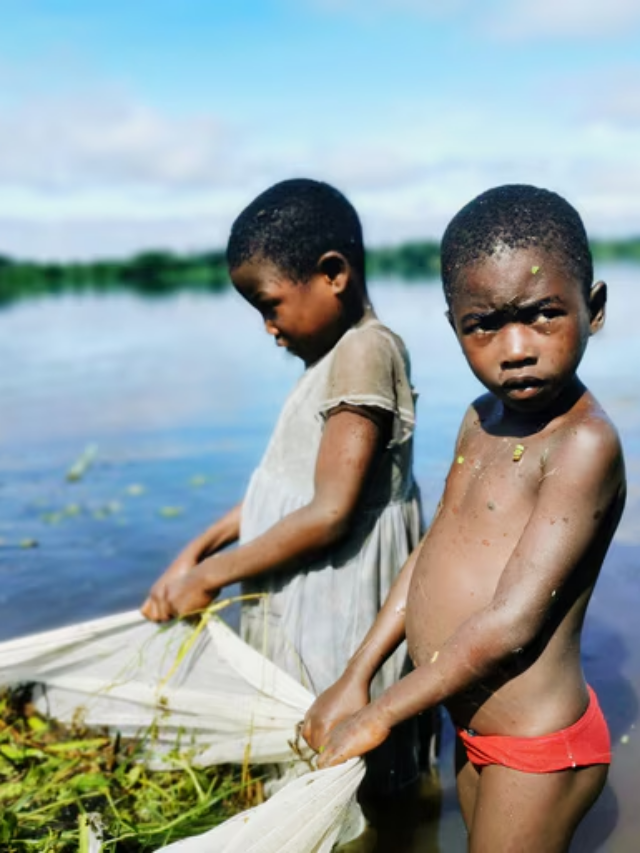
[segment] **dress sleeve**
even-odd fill
[[[376,408],[392,412],[394,417],[391,446],[402,443],[412,436],[415,426],[415,404],[416,396],[410,383],[408,355],[402,342],[383,326],[378,325],[348,331],[335,347],[328,375],[325,396],[320,405],[320,413],[325,417],[334,409],[340,406]]]

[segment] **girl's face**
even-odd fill
[[[593,286],[589,301],[585,297],[581,283],[568,273],[552,254],[534,248],[506,250],[485,258],[463,269],[451,300],[450,319],[471,369],[479,380],[509,408],[523,412],[539,412],[552,403],[573,380],[590,335],[600,327],[604,318],[605,287],[601,282]]]
[[[251,259],[230,272],[232,281],[240,294],[261,313],[267,332],[275,337],[276,344],[302,359],[308,365],[316,361],[332,348],[341,334],[342,302],[340,296],[343,289],[341,282],[322,273],[314,274],[307,282],[295,282],[270,261]]]

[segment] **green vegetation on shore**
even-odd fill
[[[127,290],[153,295],[173,292],[182,289],[208,291],[222,291],[229,283],[224,252],[216,251],[196,254],[180,255],[165,251],[148,251],[123,260],[98,260],[85,262],[47,263],[15,259],[0,255],[0,304],[27,297],[64,292]],[[393,277],[405,280],[414,280],[437,277],[439,273],[439,244],[434,241],[404,243],[394,247],[371,249],[368,253],[368,273],[370,277]],[[640,237],[620,240],[596,240],[591,243],[596,261],[623,261],[640,263]]]

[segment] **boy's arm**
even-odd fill
[[[322,767],[338,763],[371,750],[384,740],[393,726],[487,678],[505,661],[523,652],[539,635],[574,571],[583,563],[603,524],[612,523],[612,515],[620,510],[624,497],[624,468],[618,438],[607,422],[593,421],[581,426],[547,459],[550,472],[541,482],[535,508],[501,576],[491,602],[463,623],[432,657],[429,663],[422,665],[389,689],[381,697],[335,728],[320,759]]]
[[[141,608],[142,615],[153,621],[165,621],[172,616],[166,595],[170,582],[181,577],[195,568],[202,558],[218,551],[239,539],[242,503],[239,503],[201,534],[188,543],[154,584]]]
[[[368,704],[370,684],[377,671],[405,638],[405,612],[408,591],[416,562],[422,546],[422,541],[413,551],[395,581],[374,623],[348,664],[343,675],[329,688],[320,695],[306,714],[302,734],[312,748],[318,750],[325,741],[330,731],[342,720],[355,713]]]
[[[350,523],[367,481],[383,449],[383,434],[389,431],[381,427],[381,419],[366,417],[351,410],[342,410],[327,418],[316,464],[314,496],[309,504],[288,515],[259,537],[231,552],[205,559],[194,569],[170,585],[167,596],[172,615],[183,615],[205,608],[221,587],[269,571],[293,570],[336,544],[348,534]],[[384,423],[393,414],[383,412],[381,416]]]

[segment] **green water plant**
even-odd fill
[[[104,853],[146,853],[172,841],[207,831],[234,814],[256,803],[261,798],[259,781],[243,779],[243,768],[227,766],[201,768],[193,767],[177,754],[167,770],[149,771],[141,760],[141,742],[86,728],[80,723],[67,727],[41,717],[30,703],[28,690],[24,688],[4,690],[0,697],[0,848],[7,853],[38,851],[49,853],[77,853],[87,847],[89,828],[100,829],[104,836]]]

